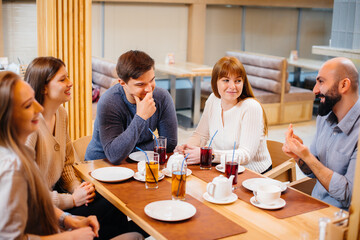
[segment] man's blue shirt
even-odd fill
[[[357,144],[359,135],[360,117],[360,101],[359,99],[342,120],[338,123],[335,115],[332,111],[326,116],[318,116],[316,126],[316,134],[310,148],[311,153],[320,160],[323,165],[334,171],[329,187],[329,192],[324,188],[318,180],[311,195],[317,198],[337,207],[347,210],[350,205],[352,194],[355,169],[357,154]],[[309,177],[315,177],[312,173]]]

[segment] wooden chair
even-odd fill
[[[284,153],[283,154],[282,147],[283,143],[275,141],[269,140],[267,140],[267,145],[272,161],[272,170],[271,170],[264,174],[264,176],[278,180],[284,182],[288,181],[292,182],[296,180],[296,164],[295,160],[289,157]]]
[[[316,183],[316,179],[314,178],[305,177],[305,178],[300,179],[290,183],[289,186],[294,188],[300,191],[309,195],[311,195],[313,189]]]
[[[73,144],[75,151],[77,154],[79,158],[80,162],[83,162],[85,158],[85,155],[86,149],[92,138],[92,136],[84,136],[74,141]]]

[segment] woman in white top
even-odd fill
[[[24,143],[29,135],[38,128],[39,114],[43,109],[37,102],[34,97],[34,92],[27,82],[22,81],[18,75],[11,72],[5,71],[0,73],[0,187],[0,194],[1,198],[0,205],[0,239],[92,239],[98,235],[99,226],[95,216],[86,217],[73,217],[69,216],[53,205],[48,189],[45,185],[40,172],[35,162],[30,158]],[[77,229],[72,231],[68,231],[60,233],[60,226],[62,230],[70,229]]]
[[[211,137],[218,131],[212,142],[211,146],[213,150],[214,158],[213,162],[220,162],[221,155],[232,154],[233,150],[234,142],[236,142],[235,153],[240,159],[240,164],[259,173],[264,173],[272,168],[272,162],[267,147],[265,136],[267,133],[267,121],[265,113],[261,105],[255,98],[243,65],[236,57],[226,57],[220,59],[215,65],[213,69],[211,83],[213,92],[209,97],[205,105],[204,111],[197,128],[186,144],[177,147],[175,151],[181,152],[185,154],[189,153],[188,164],[197,164],[200,160],[200,147],[208,144]]]

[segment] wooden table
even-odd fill
[[[172,97],[175,105],[176,101],[176,79],[179,78],[186,77],[192,79],[193,83],[192,93],[193,99],[192,104],[191,119],[186,118],[182,115],[177,117],[180,125],[186,128],[190,128],[195,127],[198,123],[200,119],[200,112],[201,90],[201,78],[204,76],[210,76],[212,72],[212,67],[204,65],[187,62],[177,62],[174,64],[162,64],[156,63],[155,68],[158,71],[170,75],[170,93]]]
[[[207,183],[192,175],[187,178],[187,193],[205,204],[211,208],[235,222],[246,228],[247,232],[227,238],[225,239],[300,239],[301,235],[307,233],[309,240],[318,238],[318,221],[320,217],[328,217],[332,218],[334,213],[340,210],[333,206],[295,216],[282,219],[276,218],[268,214],[261,209],[255,207],[250,204],[238,199],[235,203],[228,205],[216,205],[207,202],[201,197],[206,190]],[[101,182],[97,181],[89,176],[89,172],[101,167],[111,166],[111,164],[103,160],[96,160],[74,166],[82,178],[95,184],[97,191],[101,194],[148,233],[156,239],[166,239],[150,225],[129,209],[126,205],[103,186]],[[171,182],[171,178],[166,178],[167,181]]]
[[[298,58],[297,60],[293,60],[289,58],[287,61],[290,66],[294,66],[294,86],[300,86],[300,80],[301,68],[305,68],[307,69],[314,70],[318,71],[321,67],[322,65],[325,61],[314,60],[312,59]]]

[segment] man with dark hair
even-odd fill
[[[311,195],[337,207],[347,210],[350,205],[352,194],[355,169],[358,148],[357,146],[360,124],[360,103],[358,90],[359,80],[358,72],[355,66],[349,59],[339,57],[326,61],[319,71],[313,91],[320,99],[319,114],[316,125],[317,128],[315,137],[309,149],[305,146],[300,138],[293,133],[293,129],[291,123],[286,134],[286,139],[282,150],[289,156],[293,157],[297,162],[301,170],[310,177],[316,178],[317,181]]]
[[[85,158],[87,160],[92,160],[106,158],[114,164],[118,164],[138,147],[144,150],[153,150],[154,148],[152,135],[149,128],[153,131],[158,130],[159,136],[163,136],[167,137],[167,151],[171,153],[177,144],[177,119],[174,104],[170,95],[166,90],[155,87],[154,61],[150,56],[143,52],[139,51],[128,51],[119,57],[116,67],[117,73],[119,77],[119,83],[108,89],[100,99],[97,106],[97,114],[94,126],[94,130],[92,139],[87,148]]]

